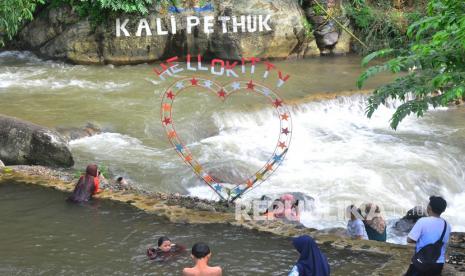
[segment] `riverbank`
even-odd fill
[[[374,271],[372,275],[401,275],[408,266],[411,249],[407,246],[369,241],[356,241],[312,229],[308,229],[297,225],[284,223],[280,221],[269,221],[255,222],[235,219],[233,207],[227,207],[219,203],[176,194],[151,193],[129,189],[130,190],[121,190],[116,187],[107,184],[105,190],[96,198],[129,204],[148,213],[163,217],[174,223],[205,224],[217,223],[234,225],[257,231],[288,237],[304,234],[310,234],[321,244],[329,246],[335,250],[349,249],[353,252],[367,252],[385,255],[386,263]],[[42,186],[65,192],[71,192],[74,187],[75,177],[70,170],[57,170],[36,166],[15,166],[13,167],[6,167],[0,175],[0,183],[11,182]]]

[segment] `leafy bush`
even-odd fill
[[[81,17],[89,17],[94,24],[100,23],[110,16],[117,13],[131,13],[148,14],[148,6],[152,4],[152,0],[66,0],[52,0],[47,4],[51,7],[56,7],[65,4],[71,5]],[[2,0],[0,6],[0,47],[4,46],[6,41],[12,39],[16,34],[24,23],[32,19],[35,11],[38,5],[45,4],[45,0]],[[168,1],[166,0],[157,0],[160,1]]]
[[[354,27],[356,35],[369,47],[357,49],[362,53],[367,53],[381,49],[399,46],[407,46],[408,39],[406,35],[407,25],[420,16],[421,12],[417,10],[410,12],[397,10],[390,6],[390,1],[378,1],[374,6],[365,2],[365,0],[352,0],[350,4],[346,4],[344,8]]]
[[[44,3],[44,0],[2,0],[0,7],[0,47],[4,46],[6,41],[12,39],[22,25],[33,18],[33,14],[37,6]]]
[[[411,42],[409,46],[405,48],[398,47],[380,50],[366,56],[362,62],[363,67],[367,65],[372,59],[393,57],[381,64],[370,67],[359,77],[357,85],[361,88],[367,79],[383,71],[390,71],[394,73],[404,72],[404,74],[391,83],[378,87],[368,101],[367,114],[370,118],[379,106],[386,103],[388,99],[397,99],[403,102],[397,109],[391,119],[391,128],[396,129],[401,121],[407,116],[413,113],[420,117],[431,107],[446,106],[455,101],[463,99],[465,95],[465,2],[461,0],[430,0],[428,4],[427,15],[420,20],[413,23],[408,27],[407,35]]]

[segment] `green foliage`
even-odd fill
[[[50,7],[59,6],[63,4],[69,4],[78,14],[81,18],[88,17],[94,27],[102,23],[107,19],[112,17],[120,13],[134,13],[144,15],[148,13],[148,6],[152,4],[152,0],[95,0],[91,1],[73,0],[51,0]]]
[[[315,14],[316,15],[321,16],[325,16],[326,14],[326,13],[322,6],[317,5],[313,5],[312,8]]]
[[[94,26],[101,23],[109,17],[117,13],[131,13],[148,14],[148,5],[152,4],[152,0],[51,0],[46,2],[51,8],[60,6],[64,4],[69,4],[77,12],[80,17],[89,17]],[[6,41],[12,39],[23,25],[26,22],[33,19],[33,15],[37,6],[45,3],[45,0],[2,0],[0,4],[0,47],[4,46]],[[160,1],[168,1],[166,0],[157,0]]]
[[[371,117],[378,107],[391,99],[403,101],[391,118],[391,128],[396,129],[401,121],[410,114],[416,114],[419,118],[431,107],[447,106],[452,102],[463,99],[465,95],[465,2],[461,0],[430,0],[427,9],[427,15],[420,20],[413,23],[408,27],[407,36],[411,41],[409,46],[405,48],[389,49],[381,50],[366,56],[362,63],[364,65],[376,58],[391,56],[391,58],[381,64],[370,67],[360,76],[357,85],[361,88],[367,79],[383,71],[389,71],[393,73],[405,72],[391,83],[378,87],[372,96],[368,98],[367,116]]]
[[[312,25],[308,22],[307,18],[305,16],[301,18],[305,31],[306,38],[307,37],[312,38],[314,37],[313,33],[313,29]]]
[[[407,46],[407,40],[406,31],[408,24],[420,16],[421,12],[417,10],[410,12],[400,11],[390,6],[391,1],[369,1],[375,4],[369,4],[364,0],[353,0],[348,4],[343,6],[354,27],[355,33],[365,44],[370,46],[367,48],[361,48],[357,50],[362,53],[367,53],[381,49],[402,46]]]
[[[43,4],[45,0],[2,0],[0,6],[0,47],[3,47],[6,41],[12,39],[16,34],[23,24],[29,20],[32,20],[34,12],[38,4]]]

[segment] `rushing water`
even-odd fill
[[[283,166],[265,183],[246,195],[246,200],[263,194],[274,195],[285,192],[299,191],[315,198],[315,214],[303,216],[304,224],[318,228],[344,226],[345,220],[340,211],[348,204],[372,201],[382,205],[389,219],[399,218],[409,208],[427,201],[428,195],[441,194],[449,201],[449,207],[446,214],[455,231],[465,231],[465,141],[464,108],[439,109],[420,119],[409,117],[401,125],[398,131],[389,130],[388,124],[395,105],[381,108],[370,121],[364,115],[366,98],[358,95],[317,102],[308,102],[303,99],[308,95],[351,90],[360,71],[359,57],[322,58],[291,62],[276,62],[280,68],[291,75],[290,82],[278,91],[284,99],[300,103],[292,106],[293,128],[293,141]],[[15,116],[51,127],[82,127],[88,122],[97,123],[106,133],[70,142],[79,169],[91,161],[105,164],[117,175],[123,175],[144,189],[188,193],[206,198],[215,198],[214,194],[194,176],[171,148],[164,134],[159,118],[160,96],[172,81],[161,82],[153,73],[150,65],[126,66],[76,66],[41,60],[26,52],[0,52],[0,113]],[[276,137],[277,123],[272,109],[263,105],[263,101],[249,95],[235,97],[222,104],[213,96],[202,93],[184,93],[177,101],[175,117],[178,132],[197,157],[214,176],[230,182],[244,181],[250,172],[261,167],[272,152]],[[369,87],[388,81],[391,76],[379,76]],[[400,241],[391,235],[391,241]],[[228,82],[220,77],[219,82]]]
[[[166,263],[158,263],[148,260],[144,253],[147,247],[154,244],[161,235],[169,235],[175,242],[189,246],[198,241],[208,242],[212,250],[212,265],[221,265],[226,275],[286,275],[298,256],[292,247],[290,240],[272,235],[258,233],[226,225],[198,225],[172,224],[125,205],[104,201],[95,201],[91,205],[77,206],[65,202],[66,194],[48,189],[18,184],[0,183],[0,246],[0,275],[180,275],[183,267],[191,266],[192,262],[188,253]],[[383,263],[384,256],[369,254],[362,254],[355,256],[344,250],[335,251],[322,246],[322,249],[328,256],[332,271],[336,275],[355,275],[366,274]]]

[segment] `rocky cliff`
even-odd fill
[[[34,20],[24,27],[18,36],[15,47],[35,51],[47,58],[62,59],[79,64],[133,64],[157,61],[173,55],[183,57],[189,54],[233,60],[238,60],[244,57],[285,58],[306,57],[334,52],[339,54],[349,52],[350,39],[339,39],[341,33],[330,23],[326,24],[316,21],[314,16],[303,10],[295,0],[278,0],[274,1],[258,0],[214,0],[209,3],[208,9],[167,7],[161,4],[153,4],[146,16],[122,14],[115,16],[95,25],[87,18],[80,18],[71,6],[48,7],[41,10]],[[307,16],[313,25],[308,24]]]

